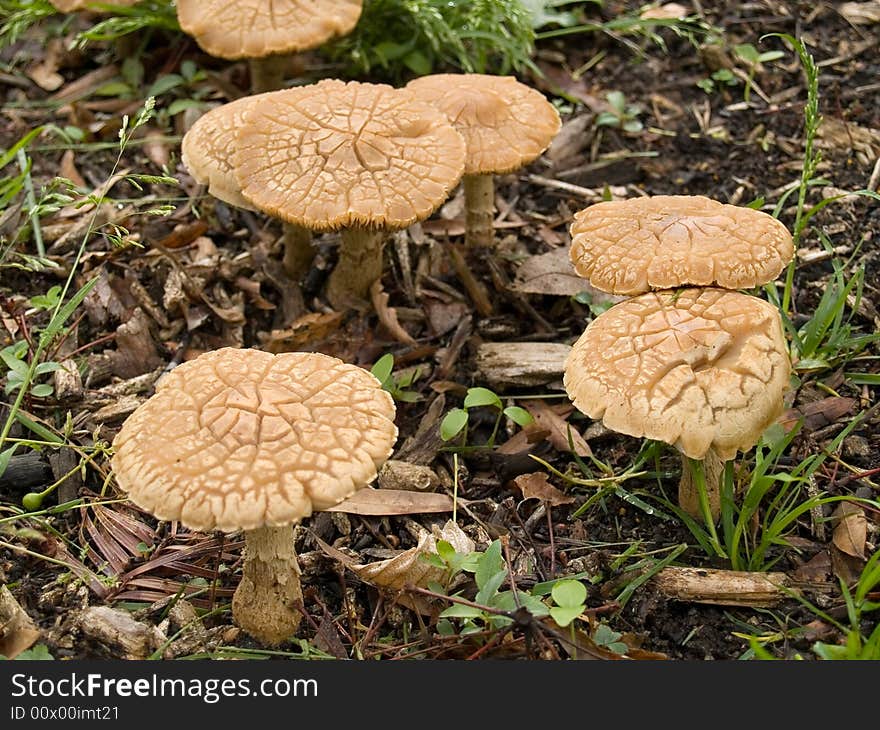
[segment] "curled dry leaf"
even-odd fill
[[[546,472],[534,472],[517,476],[513,481],[520,490],[524,499],[537,498],[551,506],[556,506],[573,503],[575,499],[550,484]]]
[[[383,290],[381,280],[377,279],[371,287],[370,292],[372,302],[381,323],[396,340],[405,344],[415,344],[415,339],[400,325],[395,308],[388,306],[389,295]]]
[[[880,23],[880,1],[876,0],[870,0],[867,2],[846,2],[840,5],[838,12],[850,23],[854,25],[868,25]]]
[[[850,502],[841,502],[832,515],[832,520],[835,525],[832,540],[835,547],[848,555],[865,560],[865,545],[867,537],[867,520],[864,510],[859,506]]]
[[[444,569],[430,564],[422,559],[422,555],[437,553],[437,540],[443,540],[449,543],[457,553],[469,553],[475,550],[475,543],[451,519],[439,530],[435,525],[431,534],[426,530],[421,532],[416,546],[399,554],[393,558],[362,565],[353,565],[349,566],[361,579],[380,588],[400,590],[407,586],[426,587],[432,582],[440,582],[444,576]]]

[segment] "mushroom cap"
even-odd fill
[[[429,102],[444,112],[465,139],[468,148],[465,174],[472,175],[511,172],[535,160],[547,149],[561,127],[560,116],[556,109],[541,93],[512,77],[471,73],[426,75],[411,81],[405,86],[419,98]]]
[[[102,4],[109,4],[121,6],[130,6],[141,0],[50,0],[51,5],[63,12],[69,12],[82,9],[87,9],[94,10],[93,5],[97,3]]]
[[[378,467],[390,456],[397,436],[394,401],[369,371],[320,353],[285,353],[276,355],[255,349],[220,348],[183,363],[161,379],[154,394],[128,417],[113,441],[114,453],[111,462],[119,486],[137,505],[163,520],[177,520],[191,529],[233,531],[291,524],[319,510],[334,506],[376,478]]]
[[[335,37],[346,35],[353,30],[361,15],[363,0],[177,0],[177,15],[182,31],[194,37],[202,50],[215,57],[231,59],[263,57],[275,54],[302,51],[317,47]]]
[[[672,292],[651,292],[614,305],[590,323],[566,359],[563,381],[567,392],[577,408],[616,432],[667,442],[691,458],[702,459],[711,447],[723,461],[733,458],[737,451],[748,451],[783,411],[783,395],[789,384],[790,362],[779,311],[766,301],[738,292],[714,288],[693,288]]]
[[[252,105],[259,102],[267,94],[257,94],[220,105],[210,110],[197,119],[184,136],[181,143],[182,162],[198,184],[208,184],[208,192],[213,196],[233,206],[250,210],[257,209],[241,195],[240,186],[234,172],[232,162],[236,130],[241,126],[244,112]]]
[[[272,93],[263,103],[249,107],[236,137],[234,165],[244,198],[260,209],[276,217],[319,232],[354,226],[391,230],[402,229],[431,215],[447,198],[462,176],[466,149],[462,138],[439,110],[390,85],[340,81],[333,79],[306,86]]]
[[[634,295],[654,289],[670,289],[688,285],[715,286],[731,289],[751,288],[774,280],[794,255],[792,236],[783,224],[769,214],[748,208],[722,203],[703,196],[679,195],[658,195],[650,197],[596,203],[576,213],[570,228],[572,240],[570,257],[576,271],[598,289],[615,294]]]

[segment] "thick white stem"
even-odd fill
[[[293,525],[281,527],[264,527],[244,532],[245,544],[242,578],[233,596],[232,605],[233,618],[238,626],[263,645],[277,646],[294,636],[302,619],[301,609],[303,601],[299,567],[295,550]]]

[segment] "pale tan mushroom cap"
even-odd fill
[[[703,196],[660,195],[648,197],[597,203],[577,212],[571,225],[571,260],[577,272],[600,290],[616,294],[633,295],[656,289],[670,289],[688,285],[717,286],[730,289],[749,288],[775,280],[794,255],[792,236],[781,222],[764,212],[722,203]]]
[[[215,197],[235,207],[256,210],[254,206],[241,195],[240,186],[234,172],[232,161],[236,131],[242,124],[244,111],[267,96],[267,93],[243,97],[211,109],[200,117],[185,134],[181,143],[182,160],[184,165],[198,183],[208,185],[208,192]]]
[[[520,168],[538,158],[548,147],[560,129],[561,121],[557,110],[541,93],[510,76],[500,76],[469,73],[465,74],[439,74],[423,76],[410,81],[406,87],[420,98],[433,104],[443,111],[465,138],[467,146],[466,175],[506,173]]]
[[[285,353],[277,355],[253,349],[221,348],[179,365],[159,382],[155,393],[128,417],[113,442],[115,453],[111,462],[118,484],[134,503],[163,520],[178,520],[191,529],[232,531],[287,525],[340,502],[376,478],[378,467],[390,456],[397,436],[394,401],[369,371],[320,353]]]
[[[121,6],[131,6],[140,0],[50,0],[50,3],[57,9],[63,12],[69,12],[86,8],[93,9],[90,7],[96,3],[105,4],[109,4]]]
[[[790,362],[779,311],[768,302],[746,294],[715,288],[695,288],[672,292],[651,292],[617,304],[593,320],[573,347],[565,365],[564,386],[577,408],[616,432],[668,442],[693,459],[702,459],[711,447],[723,461],[733,458],[738,450],[746,451],[756,444],[764,431],[783,411],[783,395],[789,384]]]
[[[177,0],[177,16],[182,30],[193,37],[203,50],[214,57],[233,59],[263,57],[278,53],[289,53],[315,48],[332,39],[350,33],[358,22],[362,9],[362,0]]]
[[[236,139],[235,168],[243,196],[260,209],[276,217],[319,232],[355,226],[397,230],[430,216],[448,197],[464,171],[465,147],[462,137],[436,108],[388,85],[324,80],[314,85],[276,92],[265,103],[249,108]]]

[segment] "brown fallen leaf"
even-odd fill
[[[296,351],[314,342],[325,339],[339,328],[343,320],[343,315],[338,312],[321,313],[315,312],[306,314],[294,321],[290,328],[279,330],[273,330],[265,341],[263,347],[267,352],[278,353]]]
[[[371,300],[380,322],[397,341],[406,344],[415,344],[415,339],[403,328],[398,320],[397,313],[395,308],[388,306],[389,295],[385,293],[382,287],[381,279],[377,279],[370,288]]]
[[[574,453],[581,457],[589,457],[592,453],[591,449],[576,428],[570,426],[566,419],[574,411],[574,407],[570,405],[555,408],[550,406],[542,400],[536,400],[526,405],[526,408],[533,417],[537,426],[548,431],[547,439],[558,450],[565,453],[571,453],[572,449],[569,444],[569,431],[574,449]]]
[[[55,91],[63,85],[65,78],[58,72],[64,52],[63,41],[59,38],[53,38],[48,43],[44,54],[40,62],[29,67],[26,71],[27,76],[42,89],[46,91]]]
[[[595,303],[620,301],[622,297],[601,292],[593,287],[582,277],[575,272],[570,260],[568,248],[563,246],[546,253],[530,257],[523,262],[517,269],[512,289],[518,292],[560,296],[572,296],[587,291]]]
[[[449,543],[457,553],[467,554],[474,551],[476,546],[472,539],[467,536],[456,523],[449,520],[439,530],[435,525],[433,533],[424,530],[420,535],[416,546],[403,552],[392,558],[367,564],[349,566],[360,578],[378,587],[395,590],[401,590],[408,585],[425,588],[432,582],[440,582],[444,576],[444,569],[430,564],[421,558],[426,554],[437,554],[437,540],[443,540]]]
[[[10,660],[15,658],[34,644],[40,636],[40,632],[31,618],[21,607],[7,587],[4,585],[0,587],[0,656]]]
[[[59,166],[59,175],[70,180],[78,187],[85,189],[87,187],[87,183],[79,172],[75,164],[75,154],[72,149],[68,149],[63,153]]]
[[[832,541],[835,547],[848,555],[865,560],[865,545],[867,537],[867,520],[864,510],[858,505],[844,501],[839,504],[832,515],[832,520],[834,527]]]
[[[353,496],[325,511],[344,512],[361,515],[383,516],[448,512],[453,511],[454,504],[452,498],[445,494],[433,493],[424,493],[402,490],[368,488],[359,489]],[[467,500],[459,499],[459,504],[468,504]]]
[[[856,399],[847,397],[828,397],[820,400],[808,403],[798,408],[788,408],[777,420],[787,433],[803,418],[804,426],[807,430],[817,430],[834,422],[852,412],[857,403]]]
[[[513,482],[520,490],[524,499],[536,498],[552,506],[556,506],[573,503],[575,499],[550,484],[546,472],[533,472],[528,474],[524,474],[514,477]]]

